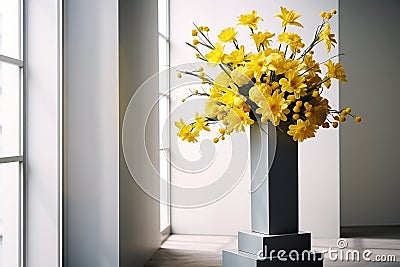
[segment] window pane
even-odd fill
[[[165,150],[160,152],[160,187],[160,230],[162,231],[167,228],[170,224],[169,211],[169,207],[167,203],[171,202],[170,201],[169,192],[169,187],[168,183],[169,179],[169,164],[170,164],[167,158],[167,150]]]
[[[16,0],[0,0],[0,53],[7,56],[20,59],[20,1]]]
[[[14,162],[12,163],[6,163],[0,164],[0,267],[19,266],[19,258],[20,236],[19,232],[20,228],[20,173],[20,162]]]
[[[159,37],[159,71],[167,70],[169,66],[169,50],[168,43],[165,39],[160,36]]]
[[[1,62],[0,63],[0,157],[15,156],[20,155],[20,111],[21,107],[20,94],[20,71],[17,66]]]
[[[160,33],[165,36],[168,37],[168,13],[168,0],[158,0],[158,25],[159,33]]]

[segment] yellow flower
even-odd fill
[[[326,76],[330,78],[335,78],[343,82],[347,82],[346,75],[343,66],[339,63],[334,63],[330,60],[324,64],[328,69]]]
[[[305,55],[304,58],[302,66],[302,70],[306,71],[310,76],[311,77],[312,77],[318,74],[316,73],[321,73],[319,63],[314,60],[312,55]]]
[[[245,57],[244,46],[242,45],[239,50],[235,50],[229,55],[225,58],[224,59],[225,62],[229,62],[236,66],[244,61]]]
[[[206,116],[210,117],[211,118],[215,118],[217,115],[219,110],[218,101],[217,101],[213,99],[210,99],[206,101],[205,108],[205,112]]]
[[[260,105],[261,102],[266,101],[266,97],[263,94],[258,86],[256,85],[257,86],[253,86],[249,91],[249,96],[250,100],[251,100],[258,105]]]
[[[323,28],[319,36],[319,40],[322,41],[324,41],[326,46],[327,52],[329,53],[331,49],[331,46],[336,46],[334,45],[338,42],[334,39],[335,35],[331,33],[331,27],[329,23],[326,23]]]
[[[334,9],[330,12],[322,12],[320,13],[320,17],[324,19],[324,20],[328,20],[332,18],[331,17],[337,13],[336,9]]]
[[[325,107],[321,106],[317,106],[313,108],[313,110],[311,116],[308,117],[308,121],[309,120],[311,124],[317,125],[321,125],[324,123],[327,116],[329,112],[328,111]]]
[[[301,65],[301,60],[288,58],[283,60],[284,64],[283,65],[283,69],[282,73],[286,73],[287,71],[291,69],[295,70],[299,69],[300,63]]]
[[[246,98],[237,92],[233,90],[226,88],[224,90],[225,93],[219,98],[219,101],[230,107],[235,107],[242,108],[245,104]]]
[[[275,71],[276,74],[281,74],[285,72],[285,67],[284,69],[285,64],[285,60],[283,54],[284,53],[274,52],[278,50],[274,50],[268,51],[268,50],[265,52],[269,54],[266,57],[266,63],[265,63],[267,70]]]
[[[278,40],[279,42],[287,44],[290,48],[293,53],[296,53],[298,49],[303,48],[305,45],[302,41],[301,37],[298,34],[290,32],[284,32],[279,35]]]
[[[218,36],[219,40],[223,42],[229,42],[234,41],[238,32],[232,27],[229,27],[225,29],[221,31],[221,32]]]
[[[259,50],[261,45],[263,45],[265,49],[266,48],[269,46],[271,40],[268,40],[271,38],[275,36],[275,34],[267,31],[263,32],[259,32],[255,34],[251,34],[252,37],[255,43],[258,50]]]
[[[208,119],[203,116],[199,116],[197,113],[195,119],[194,128],[198,131],[203,130],[210,131],[210,127],[208,125]]]
[[[245,130],[245,126],[253,124],[254,122],[249,116],[248,112],[244,112],[242,109],[234,108],[228,112],[226,117],[224,118],[224,122],[227,126],[226,130],[226,134],[229,134],[233,132],[238,132],[243,131]]]
[[[275,90],[274,86],[270,86],[269,84],[265,83],[256,83],[249,91],[249,98],[255,103],[260,106],[260,104],[262,101],[266,101],[268,97],[272,95],[273,90]]]
[[[249,14],[244,14],[239,16],[239,25],[246,25],[250,27],[251,29],[256,30],[258,29],[258,25],[257,25],[259,21],[263,21],[263,19],[259,16],[258,16],[256,11],[254,10]]]
[[[229,71],[230,70],[223,71],[215,78],[214,83],[223,87],[227,87],[232,84],[239,86],[239,87],[250,83],[251,81],[243,72],[243,68],[244,67],[240,66],[233,69],[235,70]],[[239,60],[240,56],[236,54],[233,55],[237,56],[237,60]],[[232,54],[227,57],[228,58],[232,59]],[[237,53],[242,53],[238,51]],[[232,60],[233,62],[236,60]]]
[[[180,117],[180,121],[174,122],[175,126],[179,129],[180,129],[186,125],[183,119],[181,118]]]
[[[205,56],[208,61],[212,63],[220,63],[222,60],[224,56],[224,46],[221,44],[216,42],[215,49],[211,51],[207,54]]]
[[[261,91],[264,96],[268,96],[272,94],[273,90],[277,89],[279,86],[279,84],[275,82],[271,85],[267,83],[261,83],[257,82],[256,84]]]
[[[192,32],[192,36],[197,36],[198,33],[197,29],[193,29]]]
[[[293,140],[301,142],[308,138],[315,137],[315,132],[318,128],[318,126],[311,124],[309,120],[304,121],[298,118],[297,123],[298,124],[290,125],[287,133],[291,136],[293,136]]]
[[[266,61],[266,57],[264,51],[260,51],[262,52],[254,53],[250,56],[249,57],[249,61],[245,66],[243,70],[246,76],[248,76],[250,79],[254,77],[257,81],[261,78],[262,74],[266,73],[268,69],[267,70]]]
[[[178,133],[176,134],[184,141],[193,142],[197,142],[196,136],[197,138],[199,135],[199,130],[195,129],[192,125],[186,125],[182,118],[181,118],[179,122],[175,122],[175,124],[179,129]]]
[[[287,78],[280,78],[279,83],[282,87],[282,91],[285,92],[294,93],[296,99],[298,99],[301,97],[306,95],[306,84],[304,83],[305,79],[305,77],[303,76],[299,76],[298,72],[292,69],[291,69],[286,72],[285,77]]]
[[[222,120],[226,115],[226,113],[231,109],[221,104],[217,101],[212,99],[210,99],[206,101],[205,110],[206,117],[207,116],[211,118],[215,118],[219,120]]]
[[[309,74],[307,74],[302,76],[305,76],[305,82],[307,86],[307,88],[312,88],[318,86],[322,81],[322,79],[317,75],[312,76]]]
[[[178,135],[183,141],[194,142],[192,143],[197,142],[196,136],[197,138],[199,135],[199,131],[194,129],[191,125],[185,125],[185,126],[181,128],[178,134]]]
[[[210,94],[209,98],[212,99],[219,100],[219,99],[222,95],[223,91],[225,88],[225,86],[217,83],[213,83],[215,84],[208,90],[210,90]]]
[[[273,124],[275,126],[279,125],[280,121],[286,121],[287,119],[286,114],[290,112],[287,108],[289,103],[285,100],[283,92],[279,94],[278,91],[275,91],[272,96],[268,96],[266,99],[259,102],[260,106],[256,111],[257,114],[261,114],[262,115],[261,120],[264,124],[267,120],[271,120]]]
[[[282,19],[282,27],[286,27],[287,25],[291,25],[301,27],[303,27],[303,25],[296,21],[301,15],[296,13],[294,10],[289,11],[284,7],[281,6],[281,14],[277,14],[276,17],[278,17]]]

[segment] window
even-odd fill
[[[23,174],[22,169],[23,165],[23,147],[22,143],[23,137],[22,127],[23,103],[22,70],[23,66],[21,45],[22,43],[22,0],[2,0],[0,3],[0,267],[17,266],[21,266],[22,244],[22,198]]]
[[[169,121],[169,110],[170,106],[169,97],[169,0],[158,0],[158,23],[159,55],[159,120],[160,154],[159,153],[160,166],[160,231],[163,232],[170,226],[170,192],[169,188],[170,176],[170,163],[169,159],[170,157],[169,140],[170,136]]]

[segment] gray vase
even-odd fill
[[[251,187],[252,192],[251,199],[252,231],[265,234],[285,234],[298,232],[298,143],[293,141],[292,137],[287,134],[288,123],[281,123],[278,128],[269,123],[259,125],[256,123],[251,126],[250,132],[251,166],[251,174],[252,178]]]

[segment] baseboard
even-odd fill
[[[165,241],[171,234],[171,225],[170,225],[164,229],[161,233],[161,246]]]

